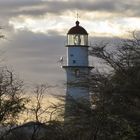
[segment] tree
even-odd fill
[[[40,117],[46,113],[48,109],[46,107],[45,110],[42,104],[43,104],[44,93],[45,94],[47,90],[47,86],[42,84],[43,85],[36,85],[34,89],[33,94],[35,97],[32,101],[31,110],[32,114],[35,118],[36,123],[37,122],[41,122]]]
[[[140,124],[140,71],[139,73],[140,67],[140,41],[134,34],[133,39],[122,40],[121,43],[114,47],[110,47],[110,44],[104,44],[96,45],[91,49],[90,54],[104,61],[104,66],[107,65],[109,69],[106,73],[99,70],[93,73],[90,84],[93,94],[93,102],[96,107],[95,110],[95,116],[99,117],[98,114],[102,114],[101,120],[95,119],[98,123],[98,125],[101,124],[101,127],[98,128],[97,139],[103,139],[101,138],[108,139],[131,139],[131,140],[140,138],[140,129],[138,124]]]
[[[53,103],[55,101],[51,101],[50,98],[51,97],[52,97],[49,92],[49,89],[53,86],[50,86],[46,84],[39,84],[35,86],[33,90],[33,94],[31,96],[33,97],[31,101],[31,108],[30,108],[27,110],[31,113],[28,114],[32,116],[34,121],[38,122],[42,122],[45,123],[49,121],[53,121],[58,114],[56,113],[60,110],[61,106],[57,104]],[[55,97],[51,98],[51,99],[55,99]]]
[[[17,79],[13,72],[8,70],[7,68],[1,68],[0,71],[0,124],[11,123],[13,123],[17,118],[20,112],[24,111],[26,108],[25,104],[26,104],[28,100],[27,99],[23,97],[23,82],[21,80]]]

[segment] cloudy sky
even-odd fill
[[[71,27],[75,25],[76,17],[79,12],[79,17],[80,25],[84,27],[89,33],[90,42],[93,43],[97,40],[104,39],[112,38],[127,37],[128,31],[140,30],[140,0],[85,0],[20,0],[0,0],[0,27],[4,27],[0,31],[6,35],[6,40],[0,40],[0,51],[3,52],[2,58],[4,58],[4,62],[9,68],[13,70],[27,83],[40,83],[47,82],[51,84],[63,83],[65,79],[65,71],[61,69],[57,62],[61,56],[65,57],[66,53],[66,48],[64,47],[66,43],[66,36],[67,32]]]

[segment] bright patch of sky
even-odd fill
[[[55,16],[51,14],[48,14],[46,15],[41,18],[33,18],[24,16],[20,16],[17,18],[12,18],[9,22],[9,24],[13,26],[16,31],[21,30],[27,30],[37,33],[37,32],[40,33],[48,33],[50,31],[59,32],[59,34],[65,34],[65,31],[69,29],[67,28],[71,28],[70,27],[69,25],[73,26],[73,17],[69,18],[71,17],[60,15],[62,16]]]
[[[52,1],[50,2],[55,1],[66,1],[66,2],[70,0],[40,0],[43,1]]]
[[[37,33],[48,33],[51,31],[57,32],[62,35],[65,35],[67,31],[70,27],[74,26],[76,18],[75,15],[69,12],[68,13],[70,16],[63,15],[57,16],[54,14],[47,14],[40,18],[35,18],[28,16],[21,16],[13,18],[9,21],[9,24],[13,26],[16,31],[21,30],[28,30]],[[140,19],[138,18],[130,18],[132,17],[125,18],[121,18],[103,19],[95,18],[95,21],[94,19],[90,17],[90,19],[80,19],[81,26],[85,27],[91,36],[123,36],[129,31],[140,30]],[[96,12],[96,17],[98,16]]]

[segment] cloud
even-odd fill
[[[60,68],[57,62],[60,56],[66,55],[66,48],[64,47],[66,43],[66,35],[67,31],[70,27],[74,25],[73,21],[76,20],[76,11],[79,11],[81,25],[88,31],[90,36],[90,41],[93,43],[102,40],[108,41],[113,39],[111,38],[105,38],[97,36],[97,34],[101,36],[102,33],[104,36],[107,31],[112,33],[112,31],[117,32],[122,32],[128,27],[132,28],[134,27],[138,27],[140,22],[140,15],[139,0],[124,0],[126,1],[118,0],[55,0],[0,0],[0,24],[6,28],[9,32],[7,37],[9,41],[1,42],[1,46],[3,46],[6,51],[5,56],[7,59],[6,63],[12,67],[24,79],[28,81],[35,82],[43,82],[48,81],[56,84],[60,80],[65,79],[65,71]]]
[[[24,79],[28,81],[30,81],[34,83],[39,82],[47,82],[47,81],[54,84],[55,83],[59,80],[64,80],[63,77],[64,72],[63,71],[60,67],[60,66],[57,62],[61,56],[66,54],[66,52],[64,44],[65,37],[55,34],[57,35],[50,36],[42,34],[37,34],[27,31],[21,31],[23,32],[18,32],[14,34],[13,35],[12,41],[6,41],[3,45],[4,49],[5,47],[5,52],[4,56],[6,59],[5,63],[9,65],[13,69]]]
[[[76,10],[77,11],[92,12],[96,12],[98,11],[102,13],[102,12],[111,13],[109,12],[123,16],[130,16],[139,17],[140,15],[139,0],[133,0],[133,2],[132,4],[132,0],[124,0],[126,1],[118,0],[91,0],[84,1],[79,0],[77,1],[73,0],[65,1],[58,0],[60,1],[50,1],[32,0],[19,0],[21,1],[15,0],[10,0],[12,1],[5,0],[1,0],[0,5],[0,11],[1,15],[13,16],[24,15],[33,16],[35,17],[43,15],[47,13],[53,13],[57,15],[60,14],[65,14],[66,11],[72,11]]]
[[[0,23],[8,27],[9,23],[11,25],[10,26],[18,30],[20,29],[24,30],[28,30],[34,32],[48,33],[52,32],[59,31],[59,34],[64,35],[65,30],[69,28],[68,24],[69,25],[74,26],[71,24],[73,20],[76,20],[76,11],[79,11],[80,19],[80,21],[84,21],[88,26],[92,27],[91,30],[92,33],[96,28],[97,30],[96,35],[98,31],[103,35],[107,34],[103,32],[108,32],[108,35],[113,35],[109,33],[113,31],[118,36],[120,31],[125,32],[124,30],[128,30],[132,27],[133,31],[137,28],[139,29],[140,27],[138,25],[140,20],[140,15],[139,0],[134,0],[132,4],[132,0],[124,0],[126,1],[118,0],[86,0],[88,1],[80,0],[76,0],[78,1],[72,0],[45,0],[19,0],[21,1],[15,0],[11,0],[10,2],[7,0],[1,0],[0,3],[0,17],[1,15]],[[135,21],[133,25],[131,21],[135,17],[138,22],[137,26]],[[106,30],[102,26],[102,25],[107,27]],[[97,29],[97,25],[99,25],[99,27],[101,29]]]

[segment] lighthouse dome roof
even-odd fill
[[[81,26],[79,26],[80,22],[78,21],[76,21],[76,26],[72,27],[68,32],[67,34],[79,34],[88,35],[87,31]]]

